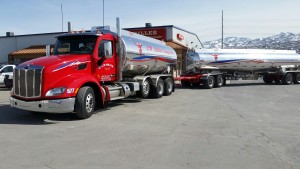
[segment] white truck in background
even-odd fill
[[[13,85],[13,80],[12,82],[13,76],[13,71],[16,66],[14,65],[0,65],[0,87],[4,87],[11,88]]]

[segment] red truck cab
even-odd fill
[[[116,44],[118,39],[116,35],[112,33],[93,33],[68,34],[58,36],[53,55],[43,57],[28,61],[17,66],[14,72],[14,85],[10,99],[11,106],[22,109],[37,112],[65,113],[76,111],[79,118],[86,118],[90,116],[94,110],[97,103],[103,105],[105,101],[105,88],[101,87],[100,82],[110,82],[118,80],[118,67],[116,66],[118,61],[116,55]],[[97,98],[95,95],[101,95]],[[101,99],[96,101],[96,98]]]

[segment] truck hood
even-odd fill
[[[77,60],[80,61],[85,61],[90,58],[88,57],[91,55],[86,54],[82,55],[82,54],[78,55],[70,54],[66,55],[56,55],[46,56],[35,59],[25,62],[19,65],[26,65],[28,66],[33,65],[37,65],[47,67],[57,65],[65,64],[65,63]]]
[[[50,69],[54,70],[56,69],[60,69],[71,64],[75,62],[86,62],[86,61],[91,59],[91,55],[87,54],[69,54],[67,55],[55,55],[47,56],[31,60],[20,64],[20,66],[25,66],[25,65],[29,66],[33,65],[42,66],[49,70]]]

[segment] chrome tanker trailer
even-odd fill
[[[226,79],[236,79],[240,78],[245,79],[256,79],[260,76],[263,77],[264,83],[269,83],[298,84],[300,83],[300,55],[294,51],[288,50],[275,50],[253,49],[202,49],[200,50],[192,50],[187,53],[186,58],[186,72],[176,79],[181,80],[182,86],[198,85],[201,83],[207,88],[220,87],[226,84]]]
[[[17,66],[14,70],[14,84],[10,100],[11,106],[21,109],[37,112],[62,113],[75,112],[79,118],[87,118],[91,116],[96,106],[104,106],[106,102],[124,98],[138,94],[142,97],[145,98],[151,95],[156,98],[162,97],[162,95],[170,95],[174,90],[174,81],[171,70],[176,61],[177,57],[174,50],[161,41],[133,33],[121,30],[119,24],[117,24],[117,31],[113,32],[109,30],[101,29],[97,29],[88,32],[72,33],[65,34],[58,36],[53,55],[48,56],[28,61]]]

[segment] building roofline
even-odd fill
[[[51,33],[46,33],[32,34],[19,35],[9,36],[0,36],[0,40],[2,38],[8,38],[19,37],[34,36],[45,35],[60,34],[69,33],[67,32],[53,32]]]

